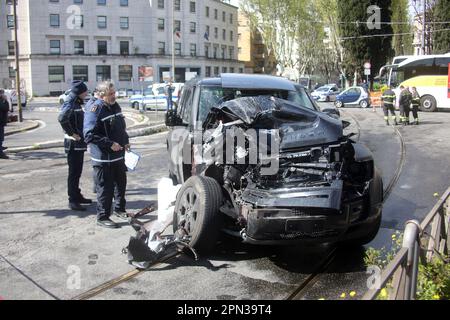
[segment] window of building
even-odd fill
[[[106,65],[102,65],[100,66],[96,66],[96,81],[99,82],[104,81],[111,80],[111,66]]]
[[[123,55],[128,55],[130,54],[129,47],[129,41],[120,41],[120,54]]]
[[[193,57],[197,56],[197,48],[196,44],[190,44],[190,55]]]
[[[57,55],[61,54],[61,49],[60,40],[50,40],[50,54],[54,54]]]
[[[216,46],[214,46],[213,51],[213,58],[216,59],[217,59],[218,47]]]
[[[80,29],[84,27],[84,16],[82,15],[74,15],[73,22],[75,30],[76,29]]]
[[[97,5],[106,5],[106,0],[97,0]]]
[[[177,42],[179,43],[175,43],[175,55],[181,55],[181,43]]]
[[[190,33],[196,33],[196,23],[194,22],[190,22]]]
[[[211,67],[207,66],[205,69],[205,77],[211,77]]]
[[[83,4],[83,0],[74,0],[74,4]]]
[[[230,73],[234,73],[235,72],[235,68],[234,67],[230,67]]]
[[[120,28],[123,29],[129,29],[129,18],[127,17],[120,17]]]
[[[88,66],[73,66],[73,80],[77,80],[86,82],[89,81],[88,76]]]
[[[221,49],[222,53],[221,58],[224,59],[226,58],[226,47],[223,46]]]
[[[97,42],[98,55],[107,55],[107,41],[101,40]]]
[[[210,15],[210,8],[207,6],[206,5],[205,12],[206,17],[209,17]]]
[[[233,14],[230,14],[230,24],[233,24]]]
[[[229,59],[234,59],[234,47],[229,47]]]
[[[225,22],[226,22],[226,13],[224,10],[222,13],[222,21]]]
[[[107,28],[107,17],[105,16],[98,16],[97,18],[97,22],[98,28],[103,29]]]
[[[16,75],[14,67],[9,67],[9,78],[11,79],[15,79]]]
[[[60,19],[59,14],[50,14],[50,26],[53,27],[59,27],[60,25]]]
[[[165,55],[165,42],[158,42],[158,54],[163,55]]]
[[[196,11],[196,3],[192,1],[190,1],[190,13],[195,13]]]
[[[233,41],[234,35],[233,31],[230,31],[230,41]]]
[[[227,73],[227,67],[222,67],[222,73]]]
[[[174,10],[177,11],[181,11],[181,1],[179,0],[174,0]]]
[[[7,15],[7,28],[12,29],[14,29],[14,16],[12,15]]]
[[[65,81],[64,66],[50,66],[48,67],[49,81],[51,83],[56,83],[63,82]]]
[[[216,9],[214,9],[214,19],[217,20],[218,18],[218,10]]]
[[[13,41],[8,41],[8,55],[15,55],[15,42]]]
[[[74,40],[74,54],[83,55],[85,53],[84,48],[84,40]]]
[[[165,2],[164,4],[164,2],[166,1],[162,0],[158,0],[158,8],[160,9],[164,9]]]
[[[177,31],[180,32],[181,30],[181,21],[179,20],[175,20],[174,25],[174,31],[177,32]]]
[[[217,40],[218,36],[218,29],[216,26],[214,29],[214,36]]]
[[[244,73],[244,69],[243,68],[239,68],[239,73]]]
[[[158,30],[163,31],[164,31],[165,27],[165,20],[162,18],[158,18]]]
[[[120,0],[120,6],[127,7],[128,5],[128,0]]]
[[[209,50],[210,46],[209,45],[205,45],[204,49],[205,47],[205,57],[208,58],[209,58]]]
[[[119,81],[131,81],[133,76],[133,66],[131,65],[119,65]]]
[[[226,40],[226,31],[227,30],[223,29],[222,36],[223,40]]]
[[[219,70],[220,70],[218,66],[214,67],[214,76],[218,76],[219,74]]]

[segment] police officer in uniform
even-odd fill
[[[416,87],[412,87],[412,111],[415,125],[419,125],[419,119],[418,114],[420,103],[420,96],[417,91]]]
[[[73,81],[72,84],[71,92],[62,106],[58,119],[61,126],[65,133],[65,138],[64,142],[67,158],[69,170],[68,175],[68,185],[69,209],[77,211],[85,211],[86,209],[80,204],[91,204],[92,200],[84,198],[79,187],[79,182],[82,174],[84,158],[84,154],[87,148],[83,135],[84,111],[82,107],[84,100],[88,93],[88,87],[81,81]]]
[[[126,132],[126,123],[120,107],[115,100],[115,90],[114,85],[108,81],[99,85],[97,89],[99,98],[94,102],[86,112],[84,124],[84,137],[89,146],[96,178],[97,200],[97,224],[104,227],[111,228],[119,228],[118,224],[110,219],[113,196],[115,199],[115,214],[121,218],[127,218],[125,207],[126,203],[125,198],[126,185],[127,181],[125,161],[124,160],[125,150],[129,150],[130,147],[128,134]],[[113,185],[116,184],[116,192]]]
[[[385,120],[387,125],[390,125],[389,120],[389,113],[391,113],[391,117],[395,124],[396,125],[398,124],[396,115],[395,110],[395,101],[396,97],[395,93],[390,86],[383,94],[381,98],[383,103],[384,118]]]

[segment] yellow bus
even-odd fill
[[[391,65],[392,69],[389,75],[388,84],[395,88],[394,90],[397,96],[397,104],[400,93],[400,86],[409,87],[416,87],[421,99],[420,111],[431,112],[441,109],[450,108],[450,76],[449,72],[450,58],[450,53],[442,55],[432,55],[411,57],[396,65]]]

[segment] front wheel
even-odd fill
[[[173,227],[174,233],[181,228],[183,229],[190,239],[189,245],[200,252],[206,253],[213,249],[218,239],[222,223],[221,216],[219,210],[223,200],[222,190],[217,181],[210,177],[198,176],[193,176],[185,182],[178,193],[175,206]]]
[[[335,106],[338,108],[342,108],[344,105],[342,101],[337,100],[335,103]]]
[[[430,95],[426,95],[422,97],[421,98],[420,110],[424,112],[433,112],[437,111],[437,104],[436,99],[432,96]]]
[[[131,106],[132,106],[133,109],[137,109],[138,111],[139,107],[139,103],[137,102],[133,102]]]

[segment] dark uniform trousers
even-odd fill
[[[127,182],[126,168],[124,160],[114,162],[101,164],[102,165],[94,165],[93,169],[96,182],[96,189],[98,202],[97,203],[97,218],[98,220],[109,218],[111,214],[113,196],[115,200],[115,211],[125,211],[126,205],[125,195]]]
[[[84,151],[79,151],[71,150],[67,152],[68,172],[68,190],[69,202],[79,202],[81,199],[81,191],[79,187],[79,183],[82,173],[84,161]]]

